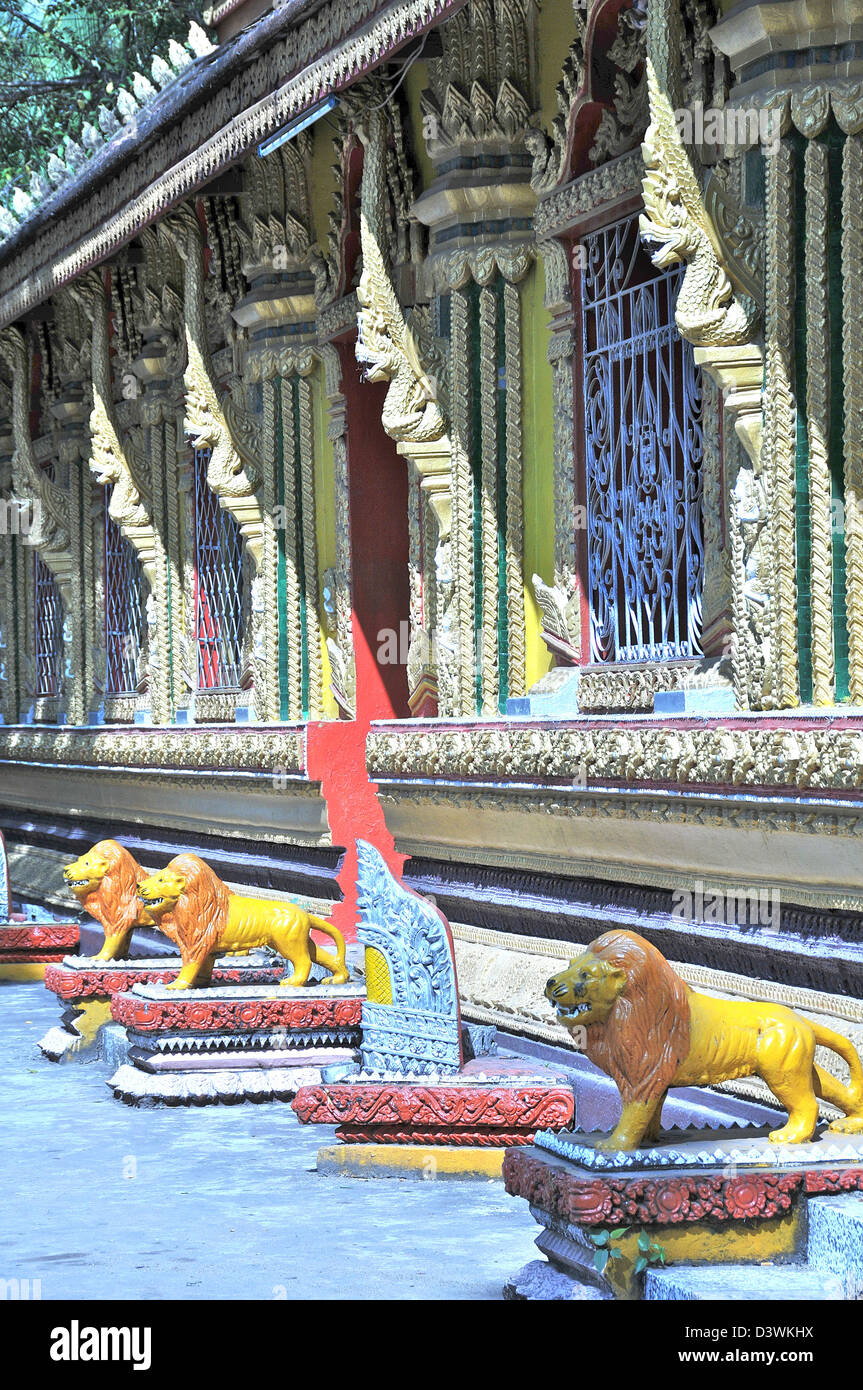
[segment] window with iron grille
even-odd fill
[[[42,698],[59,696],[61,683],[62,637],[63,618],[62,602],[57,581],[38,553],[34,557],[36,697]]]
[[[211,450],[195,450],[194,474],[196,571],[195,576],[195,621],[197,656],[197,683],[200,690],[239,689],[242,666],[244,585],[242,543],[239,527],[232,515],[221,507],[217,496],[207,484],[207,472]]]
[[[138,666],[145,633],[145,605],[141,570],[134,548],[107,512],[108,497],[106,492],[105,503],[105,623],[107,656],[106,677],[106,695],[117,696],[136,693],[138,685]]]
[[[673,313],[683,269],[657,273],[639,239],[637,218],[629,218],[582,238],[584,424],[591,660],[599,663],[689,658],[700,654],[703,560],[701,516],[701,466],[703,453],[701,377],[690,346],[677,333]]]

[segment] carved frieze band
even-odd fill
[[[863,730],[853,726],[812,723],[808,726],[764,729],[757,724],[686,728],[592,720],[589,727],[579,728],[561,723],[523,727],[469,726],[436,730],[427,726],[371,731],[367,745],[367,767],[372,778],[511,778],[517,782],[556,778],[569,783],[581,771],[591,783],[613,780],[741,787],[755,786],[847,790],[863,786]]]
[[[201,769],[273,773],[274,769],[291,774],[302,774],[305,770],[305,741],[302,729],[242,730],[229,726],[216,729],[192,729],[151,732],[110,729],[82,729],[40,730],[19,727],[0,730],[0,761],[112,768]]]

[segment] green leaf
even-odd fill
[[[608,1263],[609,1256],[606,1250],[597,1249],[594,1253],[594,1264],[597,1271],[601,1274],[603,1274]]]
[[[651,1247],[651,1241],[646,1232],[643,1231],[639,1233],[638,1240],[638,1248],[640,1252],[647,1253]]]
[[[625,1227],[621,1227],[611,1231],[611,1239],[616,1240],[620,1239],[624,1235],[626,1234],[629,1228]]]
[[[648,1262],[646,1257],[640,1254],[635,1263],[634,1270],[636,1274],[640,1274],[647,1268]]]
[[[609,1243],[610,1237],[608,1231],[600,1231],[595,1233],[591,1233],[591,1239],[597,1247],[606,1247]]]

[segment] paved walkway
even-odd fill
[[[0,1279],[41,1280],[42,1298],[201,1299],[498,1299],[504,1279],[537,1254],[532,1241],[537,1229],[524,1204],[506,1196],[500,1182],[364,1180],[321,1178],[313,1171],[317,1148],[334,1134],[322,1126],[300,1127],[289,1105],[136,1110],[114,1100],[105,1084],[105,1064],[51,1064],[41,1057],[36,1042],[58,1018],[58,1001],[40,985],[0,982],[0,1144],[3,1156],[0,1196]]]

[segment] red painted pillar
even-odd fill
[[[389,630],[398,636],[409,615],[409,549],[407,515],[408,493],[407,466],[382,428],[381,413],[387,385],[362,382],[351,341],[336,344],[341,356],[348,435],[349,518],[352,554],[352,616],[356,669],[356,719],[310,723],[308,728],[307,761],[309,778],[321,781],[333,843],[347,848],[338,881],[344,897],[334,910],[331,919],[350,940],[356,936],[356,838],[362,838],[377,847],[395,874],[401,870],[406,856],[397,854],[364,764],[366,739],[372,719],[400,718],[409,715],[406,666],[378,661],[379,649],[401,651],[399,642],[386,642],[381,635]]]

